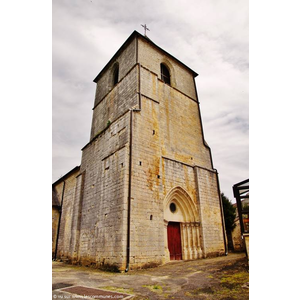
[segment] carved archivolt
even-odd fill
[[[187,192],[181,187],[177,186],[169,191],[169,192],[165,198],[163,203],[164,211],[164,219],[168,221],[191,222],[199,222],[199,215],[197,207]],[[171,203],[174,203],[177,209],[177,216],[178,220],[176,220],[176,212],[172,214],[170,207]]]
[[[181,187],[177,186],[169,191],[163,202],[164,210],[164,224],[165,246],[165,257],[167,262],[169,259],[169,254],[167,238],[167,230],[168,222],[180,222],[181,233],[182,253],[182,257],[184,260],[189,259],[197,259],[202,257],[202,252],[200,238],[200,230],[199,213],[196,205],[191,198],[187,192]]]

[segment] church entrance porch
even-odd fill
[[[180,187],[175,187],[169,192],[164,201],[164,220],[165,242],[165,261],[174,260],[185,260],[201,258],[202,257],[202,253],[200,241],[200,226],[198,209],[186,191]]]

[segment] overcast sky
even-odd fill
[[[154,1],[134,0],[130,1],[112,0],[53,0],[53,150],[53,182],[81,163],[81,149],[89,140],[96,83],[92,81],[134,30],[143,34],[142,24],[146,23],[150,30],[146,33],[153,42],[181,61],[199,74],[196,80],[205,138],[211,148],[214,166],[219,172],[221,191],[235,203],[231,185],[249,178],[249,127],[248,82],[249,78],[248,39],[248,1],[196,0],[164,0]]]

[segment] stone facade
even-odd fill
[[[76,167],[69,172],[58,180],[52,185],[52,257],[54,258],[56,254],[58,257],[65,258],[68,254],[70,250],[71,229],[72,225],[72,219],[75,190],[76,176],[78,176],[80,172],[80,167]],[[59,237],[57,240],[57,236]]]
[[[194,78],[197,74],[175,58],[160,48],[147,38],[134,32],[94,80],[97,84],[90,141],[82,150],[82,158],[79,175],[74,179],[73,195],[67,204],[70,210],[65,215],[63,206],[62,222],[69,223],[63,228],[68,228],[67,232],[59,236],[57,258],[67,257],[70,262],[122,270],[161,264],[171,260],[168,242],[168,223],[174,222],[180,225],[181,255],[182,259],[195,259],[224,254],[225,250],[223,219],[217,172],[213,167],[210,150],[204,139],[199,105]],[[163,81],[160,72],[161,64],[166,66],[170,74],[170,85]],[[118,73],[118,84],[114,83],[116,69]],[[175,211],[170,210],[171,204],[175,206]]]
[[[58,199],[57,194],[54,188],[52,190],[52,258],[55,258],[56,252],[56,246],[58,234],[58,230],[60,219],[60,215],[61,207],[60,202]]]

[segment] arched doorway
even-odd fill
[[[165,246],[165,255],[166,261],[184,259],[182,260],[195,259],[202,257],[202,252],[200,242],[200,230],[199,213],[196,205],[186,191],[180,187],[174,187],[167,195],[164,200],[164,224]]]

